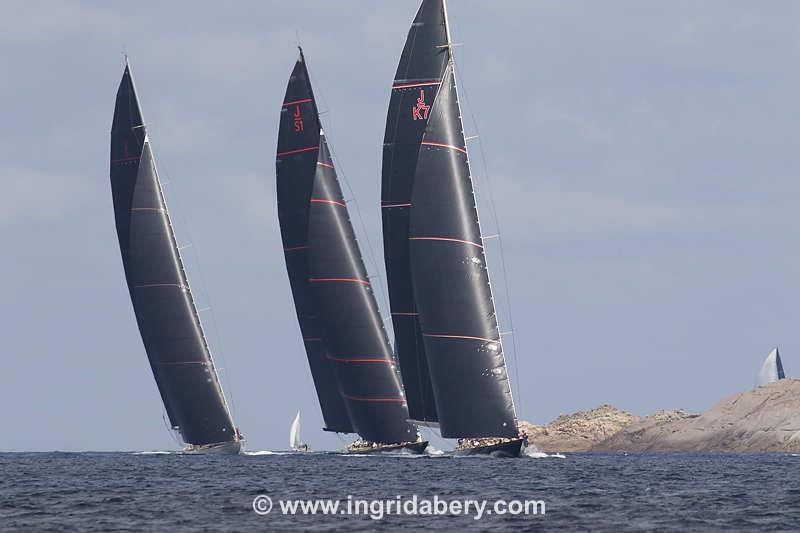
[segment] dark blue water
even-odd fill
[[[800,530],[800,457],[789,455],[621,455],[567,454],[566,458],[510,459],[434,457],[353,457],[334,454],[222,456],[142,455],[127,453],[0,453],[0,530],[62,530],[239,531],[280,529],[359,530],[410,528],[475,530],[520,528],[556,530]],[[490,507],[496,499],[544,500],[545,515],[486,515],[475,521],[475,514],[452,516],[386,516],[376,521],[368,515],[282,515],[277,499],[363,498],[410,499],[415,495],[421,499],[488,499]],[[273,510],[262,517],[253,511],[252,499],[261,493],[273,497]]]

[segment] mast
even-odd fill
[[[428,54],[443,58],[439,80],[408,80],[407,83],[429,83],[437,89],[431,103],[418,85],[419,97],[415,103],[391,101],[389,115],[408,113],[405,124],[416,123],[419,140],[415,150],[410,148],[403,154],[405,169],[411,173],[402,175],[406,193],[404,226],[398,230],[397,220],[390,220],[389,230],[396,234],[386,240],[394,253],[403,246],[399,236],[404,232],[407,268],[419,336],[421,340],[442,437],[516,437],[518,433],[512,396],[497,322],[461,119],[444,0],[424,0],[409,34],[409,41],[418,26],[440,21],[438,41],[426,43]],[[396,159],[399,151],[395,142],[393,155]],[[419,36],[415,35],[414,46],[420,46]]]
[[[412,188],[414,183],[417,158],[431,105],[438,91],[445,68],[451,58],[444,9],[441,0],[426,0],[421,4],[409,32],[395,75],[388,109],[383,151],[381,204],[384,242],[384,255],[397,354],[411,418],[426,423],[436,423],[438,415],[420,328],[418,312],[413,295],[408,235]]]
[[[319,340],[315,345],[330,371],[319,378],[336,387],[353,430],[368,441],[384,443],[417,441],[416,428],[407,423],[408,413],[386,333],[358,246],[325,136],[321,129],[302,51],[288,87],[281,119],[277,160],[279,216],[290,278],[301,325],[312,316]]]
[[[179,431],[184,442],[193,446],[240,441],[232,419],[203,331],[176,241],[130,71],[127,64],[118,90],[111,134],[110,176],[117,231],[126,279],[137,322],[153,373],[172,427]]]
[[[452,52],[453,44],[451,36],[446,0],[442,0],[442,6],[444,14],[448,50],[450,54],[450,66],[452,67],[453,83],[453,89],[457,103],[458,117],[461,132],[464,139],[464,147],[468,153],[468,148],[466,144],[465,131],[462,112],[460,106],[460,99],[458,95],[458,84],[456,78],[455,60]],[[495,328],[497,335],[497,342],[500,344],[503,370],[507,372],[507,365],[505,359],[505,353],[502,347],[502,336],[500,332],[500,328],[496,318],[496,309],[494,309],[494,298],[491,280],[491,275],[487,265],[485,270],[487,279],[486,281],[489,291],[489,297],[493,306],[495,321]],[[470,171],[469,176],[470,187],[474,204],[479,235],[483,236],[482,227],[480,221],[480,212],[478,211],[473,179]],[[509,382],[508,389],[508,394],[511,404],[511,411],[514,417],[514,425],[517,425],[516,411],[513,396],[513,390],[510,384],[510,377],[508,377]],[[469,169],[469,158],[467,154],[467,165]]]

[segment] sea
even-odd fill
[[[457,457],[439,452],[423,456],[354,456],[335,453],[291,453],[258,451],[236,456],[185,455],[172,452],[69,453],[0,453],[0,531],[362,531],[412,529],[485,531],[489,530],[694,531],[797,531],[800,527],[800,456],[789,454],[531,454],[523,458]]]

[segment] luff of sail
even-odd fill
[[[333,375],[352,428],[365,440],[378,443],[412,442],[417,440],[417,429],[407,422],[408,413],[387,336],[357,243],[324,134],[319,126],[319,120],[302,52],[288,85],[284,107],[290,110],[281,114],[277,166],[279,214],[285,249],[289,248],[286,257],[299,317],[313,317],[320,350]]]
[[[785,373],[777,346],[768,355],[764,361],[761,368],[758,373],[756,381],[757,386],[763,385],[777,381],[781,379],[785,379]]]
[[[177,246],[129,67],[126,66],[118,91],[111,133],[110,176],[117,232],[127,284],[140,332],[154,376],[172,427],[179,431],[184,442],[193,450],[220,445],[231,451],[238,451],[240,436],[234,424],[220,384],[200,322]]]
[[[408,234],[412,190],[419,150],[431,105],[438,91],[445,68],[450,60],[450,48],[444,45],[448,42],[443,3],[439,0],[433,1],[425,0],[419,8],[407,38],[393,82],[387,117],[383,149],[381,205],[384,242],[384,256],[387,274],[396,349],[411,419],[435,423],[438,418],[412,286]]]

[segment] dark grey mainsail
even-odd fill
[[[401,64],[393,90],[384,156],[384,226],[387,263],[393,309],[409,311],[417,322],[412,355],[399,351],[401,358],[419,356],[419,345],[423,349],[442,437],[517,437],[518,429],[492,295],[470,171],[455,81],[444,0],[424,0],[412,27]],[[406,374],[407,365],[401,367],[406,388],[410,388],[409,380],[424,383],[424,365],[419,362],[416,371]],[[411,90],[411,95],[399,96],[394,93]],[[413,70],[420,65],[426,65],[424,73]]]
[[[412,442],[417,440],[417,429],[407,422],[408,413],[386,333],[356,240],[325,136],[320,127],[319,118],[302,52],[290,79],[282,108],[276,161],[279,217],[287,266],[298,316],[327,429],[343,432],[356,431],[364,440],[380,443]],[[331,422],[335,419],[345,419],[335,427]]]
[[[308,249],[308,234],[310,201],[316,175],[320,135],[320,125],[312,91],[302,57],[294,67],[283,103],[278,141],[278,155],[276,159],[278,212],[286,264],[298,319],[326,430],[341,433],[352,433],[353,429],[347,409],[338,388],[333,362],[328,357],[322,334],[322,328],[309,287]]]
[[[238,450],[240,435],[234,424],[221,387],[199,319],[177,246],[129,67],[126,66],[118,91],[111,133],[110,176],[117,232],[128,287],[141,336],[172,428],[178,431],[187,446],[198,448],[229,443]]]
[[[430,107],[438,91],[445,68],[450,60],[450,48],[442,45],[448,42],[443,5],[440,1],[424,1],[419,9],[408,35],[394,79],[388,111],[383,150],[382,187],[381,200],[385,259],[396,348],[411,417],[418,421],[434,422],[438,419],[411,282],[408,233],[412,190],[420,145],[427,123]]]

